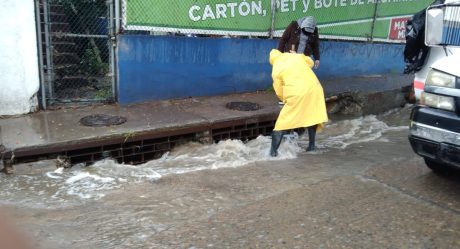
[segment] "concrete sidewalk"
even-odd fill
[[[79,149],[110,144],[123,144],[129,141],[143,140],[197,132],[202,132],[207,139],[212,139],[217,128],[234,127],[228,131],[230,135],[221,138],[236,138],[240,136],[247,139],[258,136],[254,133],[268,134],[280,110],[277,98],[273,92],[248,93],[209,97],[192,98],[177,100],[156,101],[126,106],[111,105],[97,106],[90,106],[73,109],[64,109],[52,111],[44,111],[23,116],[0,119],[0,143],[4,146],[3,159],[18,158],[22,157],[31,160],[37,159],[39,155],[57,155],[72,148]],[[375,113],[393,108],[401,105],[401,88],[411,84],[411,77],[396,75],[390,76],[374,76],[334,80],[322,82],[327,97],[347,92],[359,92],[362,99],[364,114]],[[119,126],[101,127],[88,127],[80,124],[79,119],[92,114],[105,114],[122,116],[127,118],[127,122]],[[240,101],[258,103],[262,108],[256,111],[237,111],[226,108],[226,103]],[[232,137],[230,133],[243,124],[247,125]],[[257,124],[256,127],[249,127],[248,124]],[[213,134],[206,134],[211,130]]]
[[[156,101],[126,106],[113,105],[91,106],[74,109],[66,109],[41,112],[13,118],[0,119],[0,124],[2,131],[2,143],[8,150],[17,150],[21,148],[68,143],[90,139],[106,139],[116,136],[135,133],[161,131],[186,128],[193,126],[208,126],[212,123],[263,115],[276,115],[279,111],[278,101],[274,93],[259,92],[211,97],[193,98],[178,100]],[[88,127],[80,124],[79,119],[91,114],[101,114],[118,115],[127,118],[127,122],[119,126],[101,127]],[[225,107],[226,103],[234,101],[247,101],[257,103],[263,107],[256,111],[246,112],[230,110]]]

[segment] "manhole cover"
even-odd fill
[[[96,115],[92,115],[86,116],[80,119],[80,122],[82,125],[96,127],[106,126],[119,125],[124,123],[128,120],[125,117],[117,116],[102,114],[94,114]]]
[[[253,111],[261,109],[261,107],[259,104],[250,102],[231,102],[226,104],[226,107],[229,109],[241,111]]]

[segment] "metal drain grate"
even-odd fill
[[[94,114],[96,115],[92,115],[86,116],[80,119],[80,123],[85,126],[98,127],[106,126],[119,125],[124,123],[128,120],[125,117],[117,116],[102,114]]]
[[[66,165],[73,165],[82,163],[89,165],[105,158],[111,158],[120,163],[135,164],[140,164],[158,158],[178,145],[189,142],[216,143],[222,140],[231,139],[239,139],[245,141],[253,139],[260,135],[269,135],[273,129],[276,121],[277,115],[262,115],[255,117],[249,117],[221,122],[213,123],[208,126],[201,125],[171,130],[141,133],[132,135],[118,134],[118,136],[107,138],[95,138],[88,140],[60,144],[59,146],[53,146],[30,148],[31,147],[13,151],[7,150],[0,153],[0,171],[2,167],[2,160],[5,168],[11,168],[13,164],[33,162],[44,159],[53,159],[60,158]]]
[[[261,107],[259,104],[250,102],[230,102],[226,104],[226,106],[228,109],[242,111],[253,111],[261,109]]]

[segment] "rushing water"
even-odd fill
[[[84,201],[104,198],[109,191],[119,189],[125,186],[150,181],[155,181],[165,176],[209,169],[216,169],[234,167],[240,167],[256,161],[295,159],[301,153],[305,153],[304,149],[308,143],[308,138],[306,134],[299,138],[295,133],[285,138],[279,150],[279,156],[275,158],[269,157],[269,150],[271,141],[270,137],[260,136],[256,139],[245,143],[238,140],[228,140],[209,145],[194,143],[185,144],[164,155],[161,159],[148,162],[142,165],[134,166],[115,163],[111,160],[101,161],[89,167],[78,166],[68,169],[60,168],[46,172],[40,171],[23,174],[7,175],[0,175],[0,203],[16,205],[34,208],[58,208],[77,204]],[[409,108],[407,107],[400,110],[395,110],[379,116],[372,115],[349,120],[345,120],[328,123],[323,131],[317,134],[317,151],[311,153],[323,153],[331,149],[344,149],[353,144],[366,142],[381,139],[383,134],[388,131],[408,129],[407,125],[401,123],[397,117],[406,116]]]

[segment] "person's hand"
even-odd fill
[[[298,53],[296,51],[292,50],[291,50],[289,52],[294,54]]]
[[[315,60],[314,65],[314,69],[318,69],[320,65],[320,61],[319,60]]]

